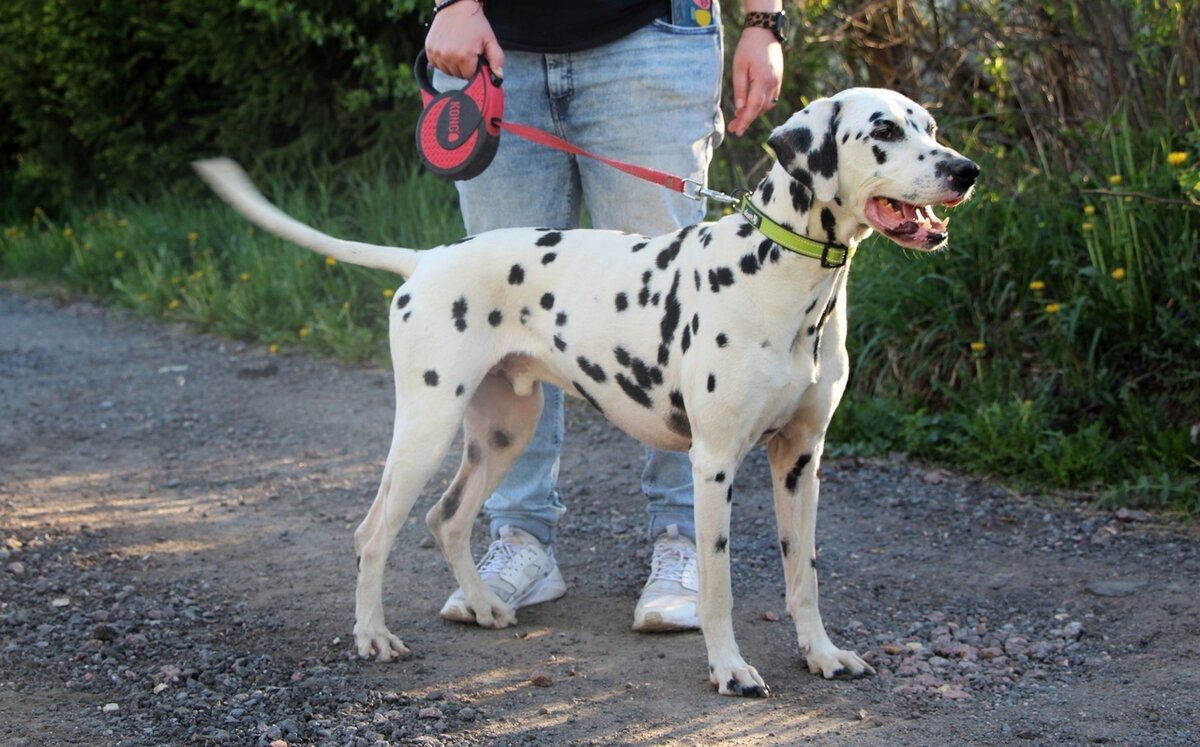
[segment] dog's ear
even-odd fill
[[[811,191],[817,202],[828,202],[833,200],[837,192],[838,153],[836,140],[841,104],[829,98],[815,100],[771,133],[767,143],[773,150],[779,162],[791,176]]]

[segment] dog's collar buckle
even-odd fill
[[[774,221],[752,203],[749,191],[740,191],[737,208],[748,223],[773,242],[794,253],[810,258],[820,260],[822,267],[834,269],[844,266],[852,257],[855,252],[852,248],[836,244],[820,242],[796,233]]]

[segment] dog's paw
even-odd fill
[[[442,618],[453,621],[479,625],[481,627],[498,629],[515,625],[517,621],[515,611],[494,595],[489,595],[477,603],[470,602],[460,588],[448,599],[439,613]]]
[[[858,678],[868,674],[875,674],[875,670],[853,651],[839,649],[831,645],[822,651],[811,650],[805,654],[808,668],[811,673],[821,675],[826,679],[843,676],[853,678]]]
[[[389,662],[404,658],[411,655],[411,650],[396,636],[391,633],[385,628],[374,631],[355,631],[355,640],[358,656],[363,659],[374,658],[381,662]]]
[[[769,696],[769,689],[755,668],[740,660],[729,666],[710,665],[710,682],[717,686],[719,694],[736,696],[764,698]]]

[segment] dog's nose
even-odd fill
[[[965,158],[954,161],[947,170],[947,178],[956,189],[964,192],[972,186],[973,186],[980,172],[980,167],[975,162]]]

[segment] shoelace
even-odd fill
[[[652,567],[649,582],[660,581],[668,581],[683,584],[686,579],[695,584],[695,558],[689,554],[685,557],[684,552],[678,548],[664,544],[660,544],[655,547],[655,552],[652,558]]]
[[[484,556],[479,562],[477,567],[481,575],[489,573],[501,573],[506,565],[512,560],[516,553],[512,545],[501,540],[497,540],[490,545],[488,550]]]

